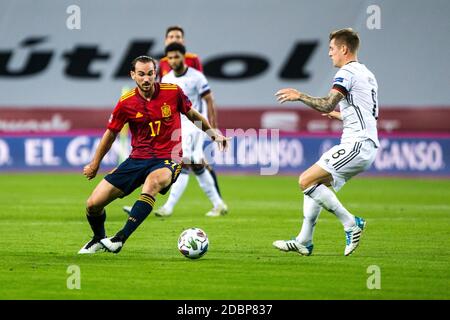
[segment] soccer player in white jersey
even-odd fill
[[[182,137],[183,159],[184,166],[177,181],[172,187],[168,198],[165,204],[155,211],[155,215],[162,217],[171,215],[176,204],[184,192],[188,184],[189,178],[189,168],[193,171],[197,179],[199,184],[213,205],[213,208],[205,215],[211,217],[217,217],[225,214],[229,211],[226,205],[216,189],[214,180],[210,172],[206,168],[206,164],[203,149],[205,135],[202,131],[186,118],[182,115]],[[205,76],[199,71],[186,65],[185,60],[186,49],[182,44],[174,42],[168,45],[165,50],[166,56],[172,70],[161,78],[161,83],[174,83],[181,87],[184,93],[188,96],[192,103],[192,107],[213,121],[212,125],[214,128],[215,111],[213,98],[209,85]],[[206,103],[207,111],[202,102],[203,99]]]
[[[333,31],[329,37],[329,55],[335,67],[340,68],[334,77],[332,89],[327,96],[322,98],[314,97],[291,88],[279,90],[276,94],[278,102],[299,101],[331,118],[343,120],[343,131],[340,143],[324,153],[318,161],[300,175],[299,184],[304,194],[303,211],[304,216],[301,231],[294,240],[277,240],[272,244],[277,248],[283,251],[295,251],[303,255],[311,255],[313,248],[313,232],[322,207],[335,215],[343,225],[346,237],[345,256],[350,255],[358,247],[362,233],[366,225],[366,221],[362,218],[353,215],[340,202],[333,191],[327,187],[331,186],[337,192],[350,178],[369,168],[374,161],[379,143],[377,135],[377,119],[378,115],[377,94],[378,87],[374,74],[356,59],[359,46],[359,37],[357,33],[349,28]],[[341,112],[333,111],[338,105]]]

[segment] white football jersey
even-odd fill
[[[201,72],[193,68],[188,67],[185,73],[180,76],[176,76],[173,70],[168,73],[162,77],[161,82],[164,83],[170,83],[177,84],[183,91],[185,95],[189,98],[192,103],[192,107],[196,109],[200,113],[207,118],[206,104],[202,104],[202,97],[210,92],[210,87],[206,78]],[[183,114],[182,116],[183,121],[189,121]]]
[[[378,102],[377,98],[378,88],[377,82],[374,74],[361,63],[355,61],[350,62],[339,69],[334,78],[333,83],[333,88],[344,94],[345,98],[339,104],[341,114],[343,121],[343,131],[341,139],[341,143],[361,141],[368,139],[372,140],[378,148],[379,144],[377,129],[378,107]]]

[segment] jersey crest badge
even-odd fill
[[[162,114],[163,119],[164,118],[167,118],[171,116],[171,110],[170,105],[169,105],[165,103],[164,104],[161,108]]]

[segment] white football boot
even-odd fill
[[[154,212],[155,216],[160,217],[167,217],[171,216],[173,211],[166,208],[166,207],[163,206],[158,209],[154,210]]]
[[[98,238],[93,237],[92,240],[91,240],[87,243],[79,250],[78,254],[93,254],[100,251],[104,251],[104,247],[103,246],[100,242],[100,239]]]
[[[362,233],[366,226],[366,221],[363,219],[359,217],[355,217],[355,225],[345,232],[346,236],[346,245],[344,255],[347,256],[353,253],[356,248],[358,247]]]
[[[311,254],[313,250],[313,244],[306,246],[302,244],[295,240],[278,240],[273,242],[273,246],[278,249],[285,252],[292,251],[294,251],[302,255],[307,256],[311,255]]]
[[[222,204],[217,206],[213,208],[208,212],[207,211],[206,216],[211,217],[217,217],[226,215],[228,212],[228,208],[226,204],[224,203]]]
[[[116,236],[109,238],[105,238],[101,240],[100,241],[100,242],[107,251],[114,253],[119,253],[123,246],[123,242],[116,234]]]

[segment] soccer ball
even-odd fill
[[[179,237],[178,242],[178,248],[181,253],[186,257],[192,259],[197,259],[203,256],[207,252],[209,243],[208,237],[204,231],[198,228],[191,228],[183,231]]]

